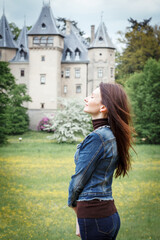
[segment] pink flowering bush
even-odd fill
[[[43,131],[54,132],[54,130],[52,129],[48,129],[48,127],[49,127],[53,124],[50,123],[50,119],[47,117],[46,117],[42,118],[42,119],[39,123],[37,127],[38,132],[39,131]],[[47,127],[47,131],[46,129]]]

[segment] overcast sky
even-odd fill
[[[139,21],[152,17],[151,25],[157,24],[160,25],[160,0],[50,0],[50,3],[54,16],[55,17],[65,17],[65,18],[77,21],[80,29],[86,33],[86,36],[90,36],[90,26],[95,25],[97,29],[100,22],[102,13],[103,11],[103,20],[107,28],[109,36],[110,36],[114,44],[117,45],[117,37],[118,39],[117,31],[123,31],[124,33],[126,27],[129,26],[127,19],[131,17]],[[5,14],[7,18],[8,22],[14,22],[19,28],[23,28],[24,18],[24,14],[26,17],[26,22],[27,26],[34,24],[38,17],[40,13],[43,4],[43,0],[0,0],[0,16],[2,16],[3,10],[3,1],[5,6]],[[48,4],[49,0],[44,0]]]

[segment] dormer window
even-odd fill
[[[101,37],[99,37],[99,41],[103,41],[103,38]]]
[[[22,60],[22,62],[25,58],[25,53],[22,49],[20,52],[20,60]]]
[[[77,48],[75,51],[75,58],[76,62],[78,60],[80,60],[80,50]]]
[[[41,27],[42,25],[42,29],[46,29],[46,24],[44,23],[42,23]]]
[[[70,61],[71,59],[71,52],[68,48],[66,51],[66,61]]]

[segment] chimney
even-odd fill
[[[69,35],[71,31],[71,21],[70,20],[66,20],[66,35]]]
[[[91,43],[94,41],[95,37],[95,25],[91,25]]]

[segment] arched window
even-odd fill
[[[71,60],[71,56],[72,54],[70,50],[68,48],[66,51],[66,61],[70,61]]]
[[[40,43],[40,38],[38,37],[34,37],[33,40],[33,44],[35,45],[39,45]]]
[[[53,37],[51,36],[52,37],[48,37],[47,46],[53,46]]]
[[[75,58],[76,62],[78,60],[80,60],[80,50],[77,48],[76,47],[75,54]]]

